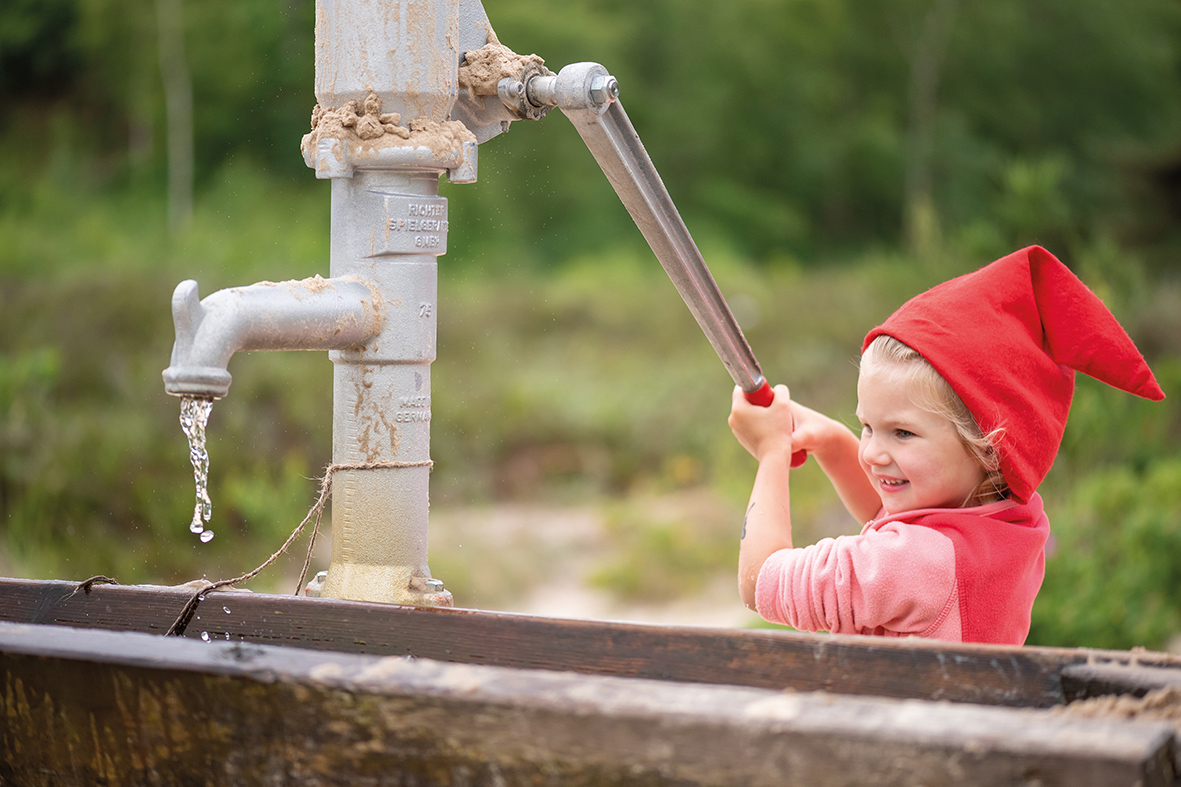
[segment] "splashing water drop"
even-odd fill
[[[210,642],[210,636],[207,631],[203,631],[201,634],[201,639],[206,642]]]
[[[205,531],[204,523],[211,519],[212,507],[207,489],[209,464],[209,457],[206,448],[206,428],[213,404],[213,399],[182,397],[180,423],[189,443],[190,459],[193,468],[195,483],[195,506],[190,531],[201,536],[201,540],[206,543],[213,538],[212,532]]]
[[[207,543],[213,539],[215,534],[212,530],[205,530],[199,534],[200,539],[202,543]]]

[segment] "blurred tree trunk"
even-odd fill
[[[188,223],[192,213],[193,193],[193,156],[192,88],[184,49],[182,0],[156,0],[159,62],[166,100],[168,163],[168,212],[170,229],[175,232]]]
[[[960,0],[933,0],[922,17],[917,35],[908,49],[910,72],[907,107],[907,140],[904,206],[904,231],[910,250],[921,256],[928,256],[937,250],[939,243],[939,219],[933,196],[933,135],[938,103],[938,91],[941,71],[957,13]]]

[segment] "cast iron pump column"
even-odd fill
[[[447,252],[448,201],[438,193],[441,174],[463,184],[476,180],[477,140],[464,126],[448,121],[457,93],[460,46],[460,2],[456,1],[321,0],[317,4],[315,94],[320,115],[337,109],[351,125],[338,137],[321,116],[303,146],[305,159],[318,178],[331,179],[331,277],[356,277],[375,284],[382,297],[382,330],[364,346],[329,352],[334,365],[333,463],[352,468],[335,473],[331,511],[333,560],[318,592],[329,597],[423,605],[451,605],[451,597],[427,567],[430,455],[431,386],[430,367],[436,356],[437,258]]]

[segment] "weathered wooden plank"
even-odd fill
[[[6,754],[0,766],[0,783],[68,787],[84,785],[298,784],[316,787],[391,785],[809,785],[1172,785],[1171,730],[1165,725],[1068,718],[1042,711],[655,681],[226,643],[48,626],[0,624],[0,741]]]
[[[923,641],[817,635],[781,631],[704,629],[548,618],[458,609],[426,609],[333,600],[234,592],[213,593],[198,607],[185,635],[306,648],[381,655],[404,655],[453,662],[767,688],[965,702],[1018,707],[1047,707],[1064,702],[1059,674],[1066,665],[1090,662],[1128,663],[1130,653],[1072,649],[1008,648]],[[187,588],[94,586],[89,594],[72,592],[73,583],[0,580],[0,619],[153,633],[166,630],[192,591]],[[1181,670],[1181,661],[1162,654],[1136,653],[1136,660]]]
[[[0,578],[0,621],[62,625],[112,630],[162,634],[166,632],[192,594],[192,589],[181,587],[94,585],[84,588],[79,583],[51,580],[27,580]],[[114,593],[104,592],[115,588],[119,589]]]

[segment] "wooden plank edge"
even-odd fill
[[[243,592],[216,592],[198,607],[186,636],[382,655],[401,655],[483,665],[565,670],[636,677],[926,699],[1026,707],[1048,707],[1065,702],[1060,677],[1063,667],[1079,664],[1146,664],[1181,670],[1181,660],[1163,653],[969,645],[924,640],[855,637],[768,630],[690,628],[619,622],[553,619],[520,614],[458,609],[434,609]],[[95,586],[88,595],[73,592],[75,583],[44,580],[0,580],[0,617],[28,622],[163,633],[193,591],[188,587]],[[21,604],[6,603],[14,596],[24,600]]]

